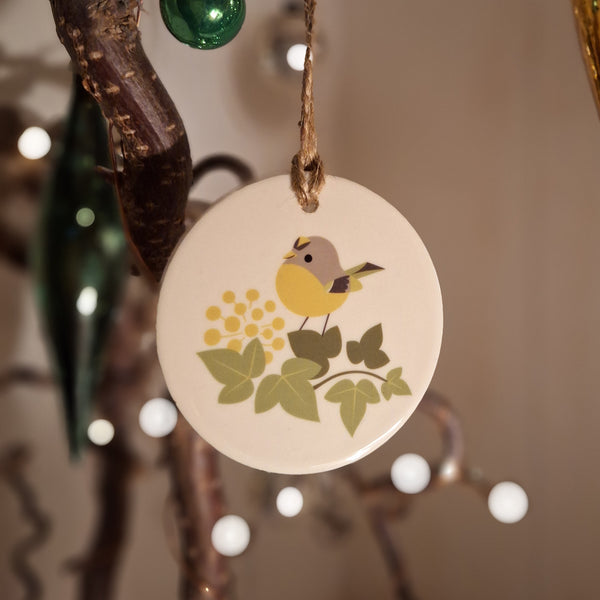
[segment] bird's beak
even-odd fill
[[[289,252],[283,256],[284,259],[288,259],[293,258],[297,255],[292,251]]]

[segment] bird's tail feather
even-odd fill
[[[383,270],[383,267],[378,266],[368,262],[366,262],[345,271],[347,275],[356,278],[361,278],[370,274]]]

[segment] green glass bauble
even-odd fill
[[[98,385],[102,374],[103,360],[114,310],[118,303],[127,273],[128,255],[114,186],[97,173],[96,167],[110,165],[106,122],[96,102],[83,88],[77,76],[74,81],[74,92],[62,142],[43,199],[37,233],[32,248],[34,282],[38,307],[57,381],[61,390],[71,454],[77,457],[87,442],[86,433]]]
[[[233,39],[241,29],[245,16],[245,0],[160,0],[160,5],[163,21],[171,33],[181,42],[198,49],[213,49],[223,46]]]

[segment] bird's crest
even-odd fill
[[[309,245],[311,242],[309,238],[300,236],[294,243],[293,248],[296,250],[300,250]]]

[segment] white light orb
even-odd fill
[[[142,407],[139,414],[139,425],[144,432],[151,437],[158,438],[163,437],[171,433],[176,426],[178,415],[177,409],[173,403],[164,398],[153,398],[145,403]]]
[[[522,487],[513,482],[507,481],[496,484],[492,489],[488,497],[488,506],[491,513],[497,520],[503,523],[515,523],[521,520],[527,514],[528,508],[528,498],[526,493]]]
[[[417,454],[409,453],[398,457],[394,462],[391,469],[391,477],[393,485],[401,492],[409,494],[415,494],[424,490],[430,482],[431,472],[428,462],[421,456]]]
[[[290,68],[296,71],[303,71],[306,51],[307,45],[300,43],[291,46],[287,51],[286,56],[286,60]]]
[[[89,286],[82,289],[76,302],[76,307],[79,313],[85,316],[88,316],[94,313],[97,307],[97,301],[98,295],[97,290],[93,287]]]
[[[43,129],[39,127],[29,127],[22,133],[17,142],[17,146],[20,153],[25,158],[33,160],[39,159],[45,156],[49,151],[51,147],[51,139],[48,133]]]
[[[298,515],[301,511],[303,507],[303,496],[301,492],[297,487],[289,486],[282,489],[278,494],[276,500],[276,505],[279,512],[286,517],[293,517]]]
[[[231,557],[239,555],[244,552],[248,545],[250,540],[250,529],[247,523],[242,517],[235,515],[226,515],[218,520],[213,527],[211,535],[211,540],[214,547],[220,554]]]
[[[93,421],[92,421],[88,427],[87,434],[90,441],[98,446],[106,446],[114,437],[115,430],[112,423],[104,419],[98,419]]]
[[[89,227],[94,223],[95,219],[95,214],[93,210],[86,207],[81,207],[76,213],[75,218],[78,225],[82,227]]]

